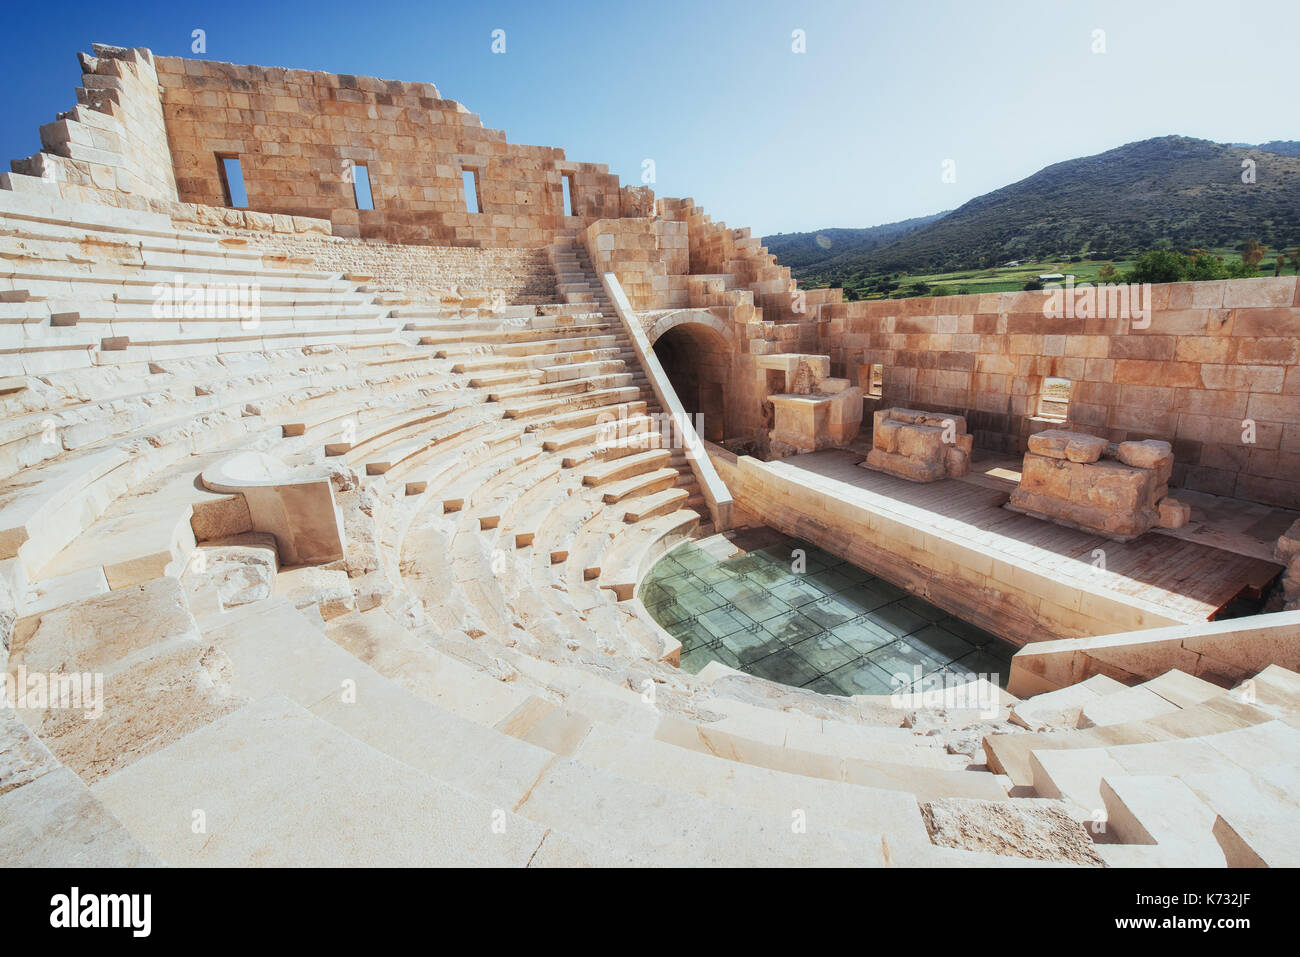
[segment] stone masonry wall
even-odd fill
[[[405,243],[494,246],[541,246],[550,242],[558,229],[581,229],[595,219],[620,217],[623,207],[646,204],[637,191],[624,191],[605,165],[567,162],[560,148],[507,144],[504,132],[484,128],[479,118],[454,101],[443,99],[432,84],[164,57],[157,60],[165,116],[181,201],[219,206],[225,203],[218,155],[239,157],[250,209],[332,219],[337,234]],[[351,180],[351,163],[366,165],[375,209],[358,211]],[[462,171],[478,170],[480,213],[467,213]],[[570,173],[577,216],[567,216],[563,205],[562,176]]]
[[[547,304],[561,301],[556,289],[556,279],[543,248],[476,248],[392,244],[307,234],[253,233],[230,231],[246,237],[251,244],[304,261],[309,260],[315,268],[347,275],[372,276],[365,284],[368,289],[403,293],[414,301],[438,302],[444,293],[455,292],[464,295],[474,291],[507,305]]]
[[[687,225],[654,217],[598,220],[586,229],[583,239],[593,267],[599,272],[615,272],[633,309],[644,310],[686,307],[689,303],[686,275],[689,269]]]
[[[176,201],[177,189],[159,97],[158,80],[153,55],[146,49],[126,49],[95,44],[93,56],[81,55],[82,85],[77,91],[78,106],[41,128],[42,152],[11,164],[15,173],[39,177],[63,199],[137,208],[151,200]]]
[[[867,408],[897,406],[964,413],[979,447],[1013,453],[1024,452],[1029,434],[1049,428],[1068,428],[1122,441],[1152,438],[1171,442],[1175,455],[1174,485],[1286,507],[1300,507],[1300,295],[1295,276],[1151,286],[1151,324],[1143,329],[1127,318],[1047,318],[1043,291],[829,304],[820,308],[821,352],[831,355],[833,368],[867,389],[870,364],[883,365],[883,396],[867,400]],[[1046,376],[1070,380],[1067,423],[1038,417],[1038,402]]]

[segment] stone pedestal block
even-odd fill
[[[920,482],[931,482],[947,477],[960,477],[968,472],[974,437],[966,433],[965,416],[945,413],[933,413],[904,409],[885,409],[874,412],[872,448],[862,466]]]
[[[1012,494],[1007,508],[1083,530],[1096,532],[1119,541],[1130,541],[1157,525],[1168,528],[1180,528],[1191,516],[1189,507],[1166,496],[1174,458],[1169,443],[1156,441],[1126,442],[1115,448],[1099,437],[1060,430],[1049,430],[1030,437],[1018,488]]]

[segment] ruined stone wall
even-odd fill
[[[1120,441],[1154,438],[1171,442],[1177,459],[1173,482],[1186,488],[1290,507],[1300,507],[1300,295],[1295,277],[1155,285],[1151,288],[1150,326],[1129,318],[1048,318],[1043,291],[831,304],[820,309],[820,351],[831,356],[834,369],[859,383],[867,395],[870,364],[883,365],[883,397],[867,400],[867,408],[898,406],[963,413],[979,447],[1012,453],[1023,452],[1030,434],[1048,428],[1069,428]],[[1070,381],[1067,423],[1037,416],[1045,377],[1061,377]]]
[[[251,210],[331,219],[338,235],[437,245],[542,246],[561,228],[581,228],[597,218],[620,217],[624,203],[634,208],[646,200],[635,191],[623,191],[604,165],[568,162],[559,148],[507,144],[504,132],[484,128],[479,118],[454,101],[443,99],[431,84],[173,58],[157,59],[164,111],[181,201],[218,206],[226,203],[218,155],[238,156]],[[352,164],[366,165],[375,209],[358,211],[352,183]],[[467,213],[462,172],[477,169],[480,213]],[[577,216],[565,216],[561,176],[571,173]]]
[[[280,253],[326,271],[352,276],[368,276],[364,283],[368,290],[399,292],[414,301],[438,302],[447,293],[465,295],[476,293],[507,305],[546,304],[560,301],[553,272],[543,248],[476,248],[394,244],[306,234],[234,234],[246,236],[250,245]]]
[[[616,274],[633,308],[643,310],[686,307],[689,303],[686,275],[689,269],[687,224],[647,217],[596,221],[587,227],[583,238],[593,267],[599,272],[611,271]]]
[[[841,301],[842,293],[838,288],[799,291],[789,269],[780,265],[748,228],[730,228],[724,223],[716,223],[692,199],[662,198],[655,205],[663,218],[686,224],[689,238],[689,272],[696,275],[725,275],[730,277],[730,287],[752,292],[753,304],[762,310],[765,321],[780,323],[809,321],[821,304]]]
[[[77,91],[78,106],[41,128],[42,153],[12,164],[15,173],[40,177],[61,199],[139,208],[149,201],[176,201],[177,190],[160,102],[154,57],[148,50],[119,48],[95,44],[93,56],[81,55],[82,85]]]

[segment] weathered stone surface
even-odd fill
[[[200,548],[188,564],[183,580],[192,610],[198,615],[198,606],[208,598],[215,600],[215,611],[222,611],[271,597],[278,565],[274,539],[270,536],[252,533]]]
[[[0,703],[0,794],[29,783],[39,777],[57,768],[59,764],[52,754],[17,716],[10,706],[12,702]]]
[[[160,578],[139,586],[133,586],[58,608],[43,614],[35,631],[12,650],[11,667],[24,666],[29,670],[49,673],[106,671],[153,653],[160,648],[176,643],[197,643],[201,638],[180,584],[176,579]]]
[[[57,768],[32,782],[0,795],[0,855],[8,867],[66,867],[70,868],[159,866],[160,862],[98,801],[71,770]]]
[[[298,609],[318,606],[325,621],[348,613],[357,607],[352,585],[346,570],[312,567],[300,567],[281,572],[276,581],[275,594],[290,599]]]
[[[941,461],[919,460],[901,454],[891,453],[878,449],[872,449],[863,463],[864,466],[919,482],[933,482],[945,477],[945,466]]]
[[[226,498],[216,498],[195,507],[191,519],[191,525],[197,542],[225,539],[251,531],[253,527],[247,503],[243,495],[233,495]]]
[[[1153,440],[1119,442],[1117,456],[1122,463],[1137,468],[1160,470],[1172,461],[1172,448],[1168,442]]]
[[[1190,520],[1191,514],[1190,506],[1171,497],[1165,496],[1159,500],[1157,507],[1159,516],[1158,521],[1160,527],[1170,529],[1182,528]]]
[[[1190,517],[1190,509],[1166,497],[1174,460],[1169,443],[1157,441],[1123,442],[1113,447],[1101,438],[1062,430],[1048,430],[1031,436],[1023,463],[1021,480],[1006,507],[1080,529],[1096,531],[1124,542],[1136,538],[1158,523],[1167,528],[1180,528]]]
[[[960,477],[968,472],[974,437],[965,432],[964,416],[921,412],[905,409],[875,410],[872,448],[862,466],[920,482],[931,482],[947,477]]]
[[[1018,857],[1091,866],[1105,866],[1083,826],[1072,818],[1063,805],[1056,801],[1039,799],[1023,799],[1012,802],[993,802],[964,798],[949,798],[921,804],[922,815],[933,842],[937,845]]]
[[[1103,460],[1093,463],[1079,463],[1029,453],[1025,455],[1020,485],[1012,493],[1008,508],[1047,518],[1075,527],[1097,531],[1120,540],[1127,540],[1144,533],[1154,525],[1159,515],[1149,504],[1155,474],[1150,470],[1132,469],[1112,460]]]
[[[1047,430],[1030,436],[1028,440],[1028,448],[1031,453],[1081,463],[1089,463],[1098,461],[1106,450],[1107,444],[1105,439],[1090,435],[1062,430]]]

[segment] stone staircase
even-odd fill
[[[586,249],[574,229],[560,233],[547,251],[557,282],[557,290],[567,303],[579,306],[590,303],[593,310],[617,324],[617,315],[592,264]],[[698,512],[702,521],[702,535],[712,532],[711,517],[705,500],[685,454],[684,448],[679,445],[673,451],[672,467],[680,473],[677,487],[687,492],[686,506]],[[621,327],[618,332],[620,356],[627,366],[637,370],[636,381],[641,390],[649,415],[662,414],[663,410],[640,366],[628,335]]]

